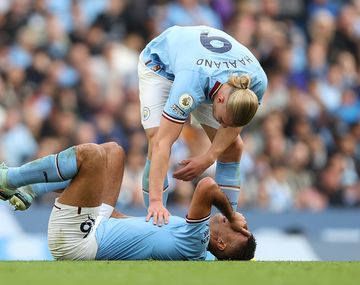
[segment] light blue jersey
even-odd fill
[[[230,75],[233,74],[239,75],[246,74],[251,77],[251,83],[250,88],[257,96],[260,103],[267,86],[267,77],[260,64],[253,54],[244,46],[223,31],[205,26],[182,27],[174,26],[165,31],[146,46],[142,54],[142,59],[145,64],[155,72],[173,82],[169,97],[163,111],[163,116],[172,121],[178,123],[184,123],[191,112],[203,103],[212,104],[212,98],[223,84],[227,82]]]
[[[149,259],[162,260],[204,260],[207,256],[207,248],[210,237],[209,224],[209,220],[210,216],[200,220],[186,220],[182,218],[174,216],[170,216],[168,224],[161,227],[154,226],[152,221],[146,222],[144,217],[136,217],[120,219],[111,218],[102,220],[96,231],[96,237],[98,244],[98,249],[96,259],[103,260],[145,260]]]

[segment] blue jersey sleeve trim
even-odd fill
[[[180,119],[173,117],[164,111],[163,110],[162,116],[168,120],[175,123],[180,124],[184,124],[186,121],[186,119]]]
[[[209,214],[209,215],[203,218],[199,219],[192,219],[188,218],[188,214],[186,217],[186,222],[192,224],[197,223],[201,223],[208,220],[209,218],[210,220],[211,214]]]

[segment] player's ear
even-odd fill
[[[224,96],[219,94],[216,100],[217,103],[224,103],[225,99],[225,97]]]
[[[221,251],[224,251],[226,247],[226,243],[223,239],[219,237],[217,240],[216,244],[218,249]]]

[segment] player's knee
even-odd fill
[[[217,184],[213,178],[210,177],[206,177],[202,179],[198,182],[197,189],[197,191],[203,191],[209,193],[209,191],[211,191],[218,186],[217,185]]]
[[[155,138],[158,131],[158,128],[150,128],[152,129],[147,129],[146,131],[146,135],[148,140],[151,141]]]
[[[109,142],[101,145],[105,151],[108,158],[115,158],[120,161],[123,161],[125,157],[125,152],[124,150],[118,143],[114,142]]]
[[[77,154],[78,160],[80,160],[81,164],[87,164],[85,165],[95,164],[100,167],[106,165],[106,153],[105,151],[100,145],[92,143],[86,143],[88,144],[83,144],[77,147]]]

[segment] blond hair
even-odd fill
[[[247,75],[243,75],[237,76],[233,75],[229,77],[229,78],[227,83],[234,88],[229,97],[227,104],[227,109],[232,116],[232,121],[235,126],[243,126],[249,123],[254,116],[258,108],[259,103],[256,95],[253,91],[249,89],[251,81],[251,78]]]

